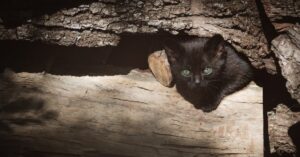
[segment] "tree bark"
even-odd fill
[[[281,72],[282,74],[287,80],[286,86],[288,90],[292,97],[298,101],[300,104],[300,77],[299,79],[300,71],[300,27],[298,26],[294,26],[287,30],[286,33],[279,36],[272,41],[272,49],[279,61],[279,63],[281,67]]]
[[[264,4],[265,11],[268,17],[274,26],[277,31],[281,31],[285,30],[290,27],[294,25],[295,25],[296,22],[300,20],[300,1],[286,0],[262,0],[263,6]]]
[[[276,67],[268,49],[268,44],[263,32],[258,10],[254,1],[220,1],[216,2],[205,0],[159,0],[139,1],[141,0],[129,1],[103,0],[97,1],[88,1],[84,3],[72,2],[58,6],[52,1],[43,1],[43,6],[54,9],[49,9],[37,7],[40,2],[25,4],[13,1],[4,3],[0,17],[0,39],[5,40],[16,40],[43,41],[43,42],[69,46],[74,45],[82,47],[99,47],[109,45],[117,45],[118,43],[126,33],[135,34],[139,33],[150,34],[156,34],[162,31],[174,34],[184,33],[189,35],[204,36],[210,36],[216,33],[222,34],[226,40],[232,44],[240,52],[246,55],[250,60],[254,67],[261,69],[265,68],[271,73],[276,73]],[[22,5],[30,5],[26,8],[22,8]]]
[[[299,139],[299,134],[300,128],[298,127],[293,130],[292,126],[296,124],[299,125],[300,116],[300,112],[295,112],[291,111],[291,109],[286,106],[282,104],[280,104],[272,111],[268,112],[268,121],[269,125],[268,128],[269,132],[270,148],[271,153],[276,154],[280,156],[296,156],[300,155],[297,149],[299,149]],[[296,136],[292,135],[296,133]]]
[[[157,156],[161,157],[168,156],[174,157],[179,156],[229,156],[245,157],[252,156],[263,156],[263,124],[262,101],[262,89],[252,83],[244,89],[225,98],[217,110],[205,114],[200,110],[195,109],[193,105],[182,99],[175,89],[165,87],[158,83],[151,74],[134,70],[126,75],[103,76],[93,77],[85,76],[81,77],[67,76],[61,76],[39,73],[15,73],[7,70],[1,75],[0,84],[0,98],[1,103],[0,114],[0,123],[1,127],[0,136],[1,141],[0,148],[0,156],[59,156],[63,157],[70,156],[133,156]]]

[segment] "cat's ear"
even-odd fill
[[[172,39],[168,39],[164,41],[164,49],[168,57],[168,60],[172,63],[176,62],[181,57],[183,49],[181,45],[176,41]]]
[[[226,55],[225,47],[225,43],[224,38],[219,34],[215,34],[217,35],[212,36],[207,42],[205,45],[205,50],[210,52],[210,54],[214,57],[222,57]]]

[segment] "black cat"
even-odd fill
[[[221,35],[217,34],[210,38],[204,37],[198,37],[182,41],[168,40],[165,43],[165,48],[174,78],[176,83],[176,87],[178,91],[184,98],[192,103],[197,108],[199,108],[206,112],[209,112],[217,108],[222,99],[226,96],[246,86],[251,81],[253,73],[249,63],[244,60],[239,56],[231,45],[225,41]]]

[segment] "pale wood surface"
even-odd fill
[[[174,88],[167,88],[158,83],[150,73],[133,70],[127,75],[88,77],[61,76],[38,73],[16,73],[7,70],[0,76],[0,156],[55,156],[66,157],[81,156],[86,157],[95,156],[124,156],[163,157],[167,156],[174,157],[180,156],[189,157],[222,156],[240,157],[247,156],[259,157],[263,155],[263,122],[262,99],[262,89],[253,83],[244,89],[224,99],[218,109],[209,113],[203,113],[181,98]]]
[[[149,68],[158,82],[167,87],[168,87],[172,86],[173,76],[172,78],[171,68],[169,64],[167,56],[164,50],[160,50],[162,51],[158,51],[151,53],[148,57],[148,62]]]

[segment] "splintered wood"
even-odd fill
[[[0,156],[49,156],[71,157],[75,156],[90,157],[108,156],[121,157],[204,157],[208,156],[253,157],[263,156],[263,123],[262,100],[262,89],[253,83],[244,89],[225,98],[216,111],[205,113],[196,109],[179,95],[174,88],[168,88],[163,86],[149,73],[132,70],[129,74],[123,75],[88,77],[59,76],[39,73],[15,73],[11,71],[4,72],[0,77],[0,141]]]

